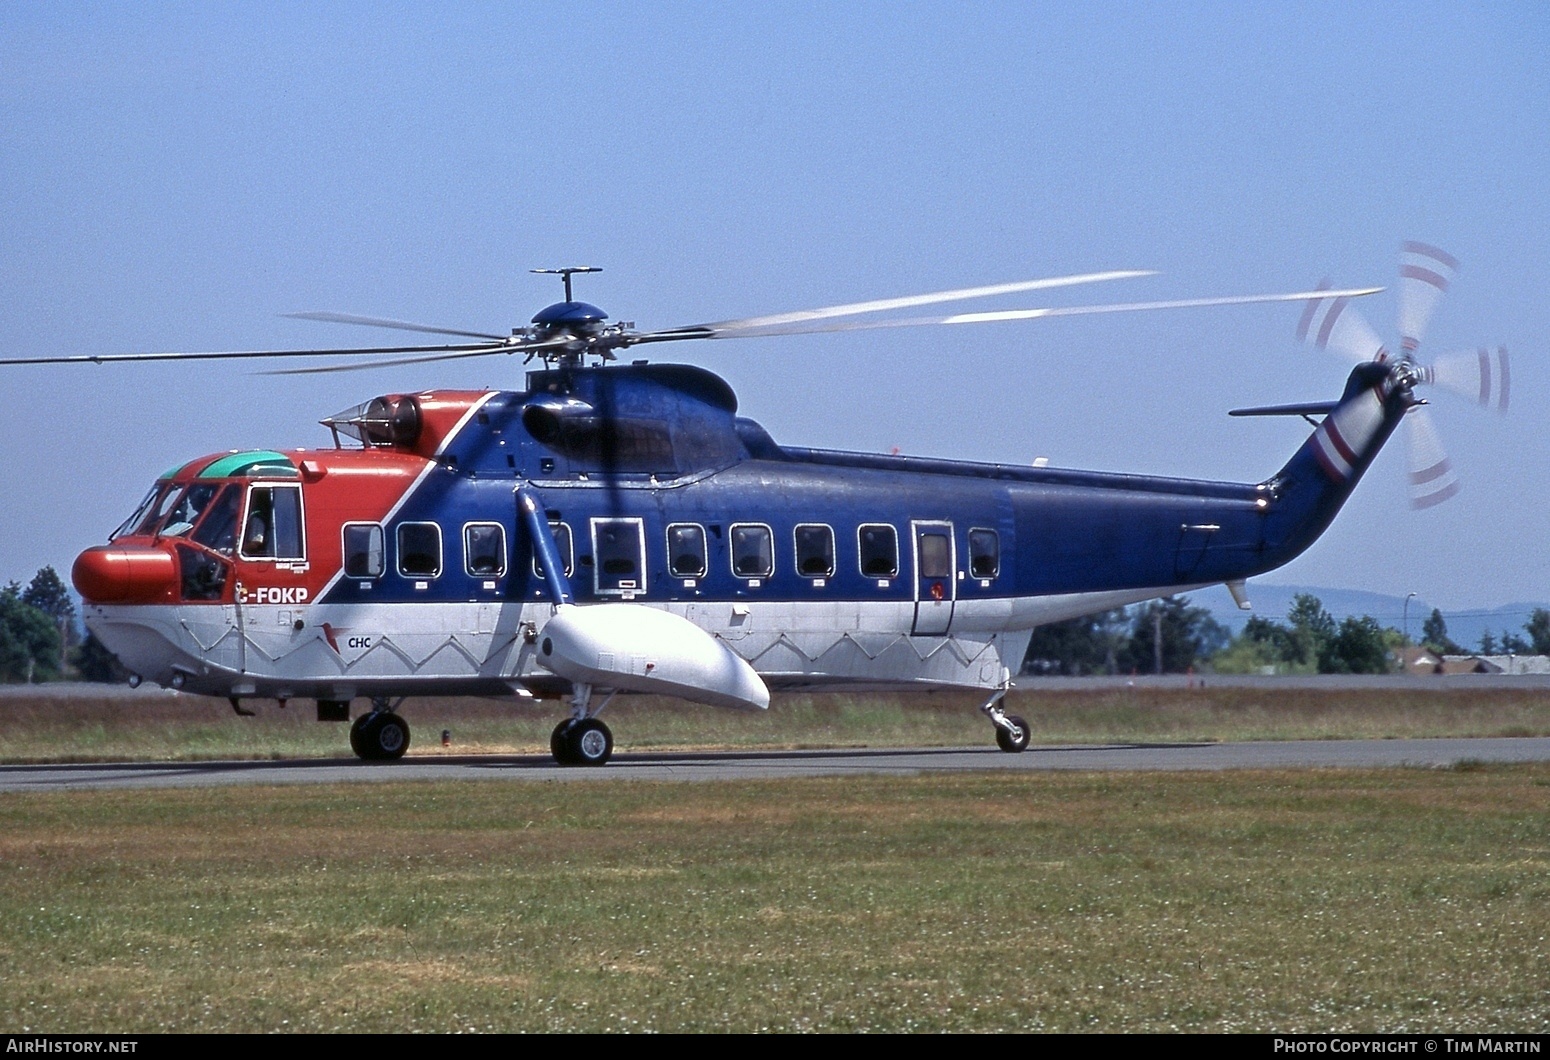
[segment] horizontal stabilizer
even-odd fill
[[[1230,410],[1229,416],[1321,416],[1329,414],[1339,402],[1333,401],[1305,403],[1253,407]]]

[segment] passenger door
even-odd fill
[[[957,584],[955,541],[952,522],[944,521],[911,521],[915,569],[914,586],[915,612],[912,633],[916,635],[943,635],[949,631],[955,605]]]

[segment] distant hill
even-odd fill
[[[1252,615],[1284,622],[1294,596],[1300,593],[1309,593],[1319,598],[1328,612],[1338,621],[1350,616],[1371,616],[1383,626],[1402,630],[1405,612],[1405,598],[1370,592],[1326,587],[1265,584],[1250,581],[1247,592],[1254,609],[1248,612],[1238,610],[1226,588],[1219,586],[1189,594],[1193,603],[1210,609],[1214,618],[1237,633]],[[1492,609],[1472,609],[1442,612],[1450,638],[1467,649],[1475,650],[1487,629],[1497,637],[1504,631],[1525,635],[1523,627],[1536,607],[1550,608],[1550,602],[1511,603]],[[1412,637],[1419,637],[1421,627],[1434,607],[1417,595],[1409,604],[1409,632]]]

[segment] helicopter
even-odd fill
[[[1029,280],[644,332],[573,296],[573,277],[601,270],[588,266],[531,270],[560,276],[565,296],[505,335],[322,311],[290,314],[304,319],[430,333],[466,340],[454,344],[0,359],[3,365],[218,359],[333,358],[276,375],[342,371],[514,354],[530,365],[522,390],[388,392],[321,420],[334,447],[206,454],[166,471],[108,540],[81,553],[71,571],[89,629],[141,681],[226,699],[240,715],[256,700],[315,699],[318,720],[350,723],[350,747],[364,761],[394,761],[411,743],[401,704],[410,697],[455,694],[569,702],[550,739],[561,765],[604,765],[614,753],[614,734],[598,716],[617,693],[650,693],[736,710],[766,710],[772,691],[978,689],[998,747],[1014,754],[1029,746],[1029,725],[1000,706],[1036,626],[1223,583],[1246,610],[1246,580],[1291,561],[1324,531],[1398,425],[1411,423],[1418,504],[1444,501],[1458,487],[1415,388],[1436,382],[1507,407],[1506,352],[1418,363],[1419,335],[1456,262],[1434,248],[1406,243],[1401,279],[1401,354],[1393,357],[1351,303],[1383,288],[1319,288],[1295,293],[891,317],[897,310],[1151,275],[1134,269]],[[1300,335],[1357,361],[1338,400],[1234,410],[1233,415],[1301,415],[1314,430],[1278,471],[1253,484],[794,447],[776,442],[715,373],[692,365],[620,359],[625,350],[653,344],[927,325],[941,326],[1276,301],[1304,303]],[[351,720],[356,698],[371,706]]]

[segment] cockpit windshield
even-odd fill
[[[184,488],[166,481],[157,483],[132,516],[116,529],[110,540],[130,534],[180,537],[192,535],[192,539],[216,551],[230,552],[235,544],[240,489],[218,482],[194,482]]]
[[[156,482],[132,514],[109,535],[110,540],[133,534],[147,534],[152,532],[162,516],[164,507],[176,494],[176,487],[170,482],[164,480]]]
[[[176,537],[188,533],[219,489],[219,483],[196,482],[185,489],[171,506],[156,532],[161,536]]]
[[[193,540],[215,551],[229,554],[235,546],[241,490],[238,486],[226,487],[215,500],[208,503],[204,509],[204,516],[191,536]]]

